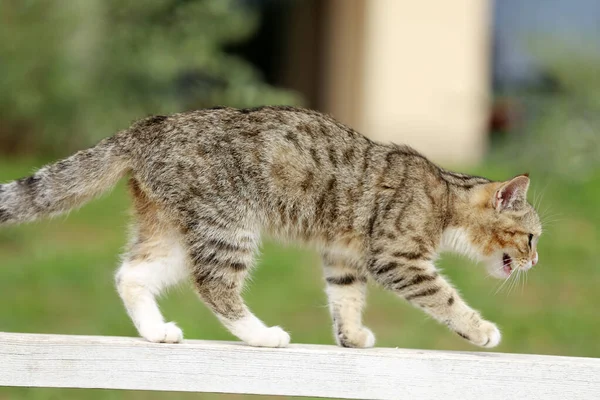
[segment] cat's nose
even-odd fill
[[[538,255],[537,251],[536,251],[532,260],[532,266],[535,266],[538,262]]]

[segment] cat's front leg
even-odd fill
[[[501,335],[496,325],[483,319],[478,312],[469,307],[462,299],[454,287],[438,273],[433,263],[428,260],[408,260],[402,257],[398,257],[391,259],[373,259],[369,264],[369,271],[375,280],[386,288],[393,291],[437,320],[443,323],[460,336],[476,345],[484,347],[495,347],[501,341]]]
[[[322,256],[325,278],[327,286],[326,290],[328,298],[330,311],[333,320],[335,337],[337,344],[346,347],[365,348],[374,346],[375,338],[372,332],[362,324],[362,312],[364,307],[367,288],[367,275],[361,262],[350,257],[330,252],[323,252]]]

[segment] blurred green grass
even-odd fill
[[[503,332],[503,343],[493,351],[600,357],[600,324],[597,317],[600,300],[599,236],[600,173],[596,172],[585,185],[570,183],[549,177],[538,179],[532,174],[532,194],[544,192],[541,210],[550,209],[552,223],[547,226],[539,244],[540,263],[528,276],[527,284],[494,294],[501,282],[487,277],[484,269],[458,257],[444,256],[439,265],[472,306],[482,311],[486,318],[497,323]],[[0,234],[0,330],[14,332],[137,336],[113,287],[113,274],[126,239],[129,202],[122,182],[112,193],[65,217],[23,226],[2,228]],[[314,252],[265,243],[259,265],[247,290],[246,297],[252,309],[268,324],[279,324],[290,332],[295,343],[333,343],[318,257]],[[461,339],[394,296],[372,286],[365,317],[366,323],[376,334],[379,347],[393,347],[479,351]],[[174,290],[161,302],[165,317],[178,322],[188,338],[234,340],[187,286]],[[0,388],[0,399],[82,399],[175,399],[182,398],[231,399],[258,398],[254,396],[135,392],[100,390]],[[0,160],[0,182],[27,175],[41,164],[34,159]],[[516,173],[500,162],[469,171],[496,179],[509,178]]]

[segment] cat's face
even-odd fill
[[[537,264],[539,257],[537,251],[537,246],[542,230],[540,219],[535,209],[527,201],[527,192],[529,185],[529,178],[523,175],[503,183],[491,183],[474,195],[474,206],[473,211],[479,214],[474,223],[468,230],[473,250],[485,264],[490,275],[499,278],[507,278],[516,271],[527,271]]]

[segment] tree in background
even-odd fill
[[[92,0],[73,2],[50,2],[39,0],[0,0],[0,150],[5,152],[64,151],[90,144],[127,126],[134,120],[149,114],[165,114],[215,105],[246,107],[267,104],[298,104],[300,100],[296,94],[271,87],[263,82],[259,73],[245,61],[223,51],[225,45],[242,42],[254,32],[258,24],[258,14],[246,5],[251,3],[232,0]]]

